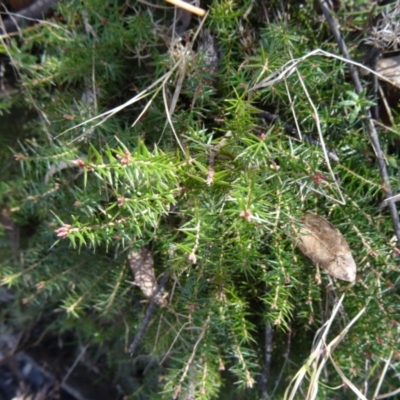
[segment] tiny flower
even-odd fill
[[[20,161],[24,159],[25,157],[26,156],[21,153],[18,153],[14,155],[14,159],[17,161]]]
[[[316,185],[320,186],[322,182],[322,181],[326,181],[326,177],[322,174],[321,173],[317,173],[317,174],[312,175],[312,178]]]
[[[194,252],[191,252],[188,258],[188,261],[192,262],[194,264],[197,262],[197,258]]]
[[[391,290],[392,289],[394,288],[394,284],[392,282],[388,281],[386,281],[385,285],[387,289]]]
[[[193,312],[199,309],[199,306],[195,304],[191,303],[189,303],[187,307],[188,307],[189,311]]]
[[[79,159],[75,160],[73,160],[73,164],[79,167],[83,167],[85,166],[85,162],[83,160]]]
[[[274,170],[279,170],[280,168],[280,166],[273,161],[272,161],[269,167]]]
[[[252,217],[251,211],[249,210],[244,210],[246,211],[242,211],[239,215],[240,217],[245,218],[246,221],[249,222],[251,221]]]
[[[83,203],[80,201],[75,201],[73,205],[77,207],[82,205]]]
[[[68,224],[64,224],[63,226],[55,230],[55,232],[57,235],[57,237],[59,237],[63,239],[67,237],[69,233],[71,227],[72,226]]]
[[[131,158],[131,153],[126,150],[124,151],[125,157],[122,156],[118,154],[115,156],[120,160],[121,164],[128,164],[130,162]]]
[[[214,175],[215,173],[213,168],[209,168],[207,175],[206,185],[211,186],[213,184],[214,180]]]
[[[124,197],[120,197],[116,200],[118,200],[118,206],[121,207],[123,206],[125,202],[125,198]]]

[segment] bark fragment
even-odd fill
[[[168,294],[163,291],[157,293],[157,283],[154,270],[154,261],[150,251],[144,247],[138,251],[130,250],[128,253],[128,259],[130,267],[134,277],[134,284],[139,287],[146,298],[150,300],[155,296],[154,300],[159,306],[166,307],[168,304],[167,298]]]

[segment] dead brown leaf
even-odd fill
[[[305,255],[312,260],[314,264],[328,272],[332,276],[339,279],[351,282],[355,282],[356,276],[356,265],[352,256],[349,246],[341,232],[325,219],[317,214],[307,212],[304,218],[302,218],[303,226],[296,228],[296,244]]]

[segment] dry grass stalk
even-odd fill
[[[284,396],[284,400],[290,400],[294,399],[303,382],[305,377],[308,376],[309,384],[305,400],[313,400],[317,398],[319,387],[320,375],[328,360],[331,360],[334,367],[345,384],[362,400],[368,400],[343,373],[338,367],[332,356],[333,352],[349,331],[351,327],[361,316],[367,308],[363,308],[343,330],[331,341],[327,345],[327,337],[332,326],[341,307],[345,296],[343,294],[332,311],[332,315],[318,331],[316,337],[312,351],[308,359],[305,363],[299,370],[288,386]]]

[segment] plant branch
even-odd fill
[[[155,308],[157,304],[157,295],[162,292],[163,289],[167,282],[168,278],[168,274],[164,273],[160,283],[157,288],[154,294],[149,306],[146,311],[146,313],[140,328],[135,337],[129,348],[129,352],[131,356],[132,356],[138,345],[145,332],[150,321],[150,319],[154,312]]]
[[[366,110],[366,128],[373,148],[377,158],[380,174],[385,187],[385,190],[388,207],[391,215],[397,240],[397,246],[400,247],[400,231],[398,211],[393,200],[389,200],[393,195],[383,152],[381,148],[377,132],[375,128],[370,110]],[[326,0],[319,0],[320,2],[321,8],[330,26],[333,35],[345,59],[351,61],[351,59],[345,43],[332,16]],[[350,72],[356,92],[360,94],[363,89],[359,77],[358,72],[353,64],[350,61],[348,64]]]

